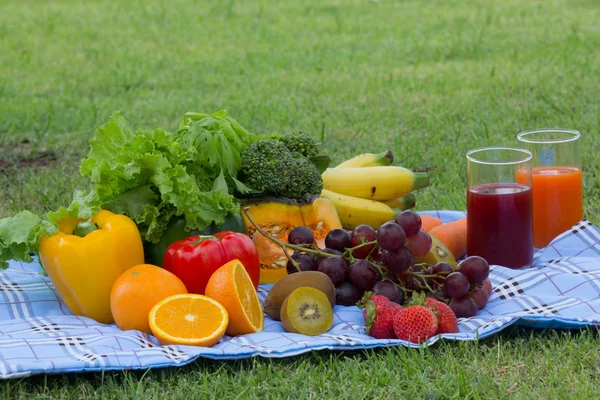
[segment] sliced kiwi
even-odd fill
[[[293,291],[284,301],[281,307],[281,321],[284,328],[287,332],[298,333],[313,336],[327,332],[332,327],[333,321],[333,311],[328,297],[322,292],[317,289],[310,287],[299,287]]]
[[[329,300],[331,307],[335,307],[335,301],[336,297],[335,288],[330,278],[324,273],[317,271],[304,271],[285,276],[280,280],[276,282],[269,292],[263,303],[264,312],[274,320],[281,321],[280,311],[284,300],[296,289],[300,287],[312,287],[326,294]]]
[[[429,252],[425,256],[419,257],[414,257],[414,263],[426,263],[430,265],[434,265],[440,262],[445,262],[451,265],[456,268],[457,264],[454,256],[441,240],[434,235],[430,234],[432,241],[432,246]]]

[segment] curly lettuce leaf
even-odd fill
[[[89,155],[81,163],[80,172],[94,183],[94,189],[104,208],[127,215],[137,223],[145,241],[157,242],[172,215],[185,215],[188,228],[201,230],[212,223],[221,224],[229,214],[239,212],[239,205],[232,195],[238,188],[233,179],[241,165],[241,158],[236,146],[244,146],[245,134],[237,135],[226,120],[212,118],[191,121],[191,125],[172,133],[161,130],[139,129],[133,132],[119,113],[115,113],[111,120],[98,129],[91,142]],[[230,142],[229,135],[236,143]]]
[[[73,217],[85,219],[91,219],[100,209],[101,202],[96,192],[92,191],[86,191],[76,190],[71,203],[68,207],[61,206],[58,210],[48,212],[46,216],[49,222],[55,224],[62,219],[66,217]]]
[[[66,217],[91,218],[102,208],[128,216],[135,221],[144,240],[155,243],[159,240],[170,219],[176,215],[185,215],[187,229],[201,230],[212,223],[222,224],[227,216],[240,211],[240,205],[232,194],[236,192],[246,193],[252,190],[235,178],[241,166],[241,153],[246,146],[259,138],[246,130],[223,111],[212,114],[188,113],[178,130],[173,133],[158,129],[143,129],[133,130],[119,112],[114,113],[108,121],[97,129],[90,143],[90,151],[80,165],[80,174],[90,180],[90,188],[85,191],[76,191],[70,205],[47,213],[45,219],[26,210],[12,217],[0,220],[0,267],[7,267],[7,260],[13,259],[31,262],[31,253],[37,253],[40,239],[45,235],[52,235],[58,231],[57,222]]]
[[[44,220],[39,216],[28,211],[22,211],[11,217],[0,219],[0,268],[4,269],[8,267],[8,260],[14,260],[28,262],[32,262],[31,253],[37,253],[40,239],[44,236],[50,236],[58,231],[57,226],[48,221]]]
[[[151,209],[159,202],[159,196],[152,190],[150,185],[146,185],[127,191],[114,199],[102,204],[103,209],[119,214],[127,215],[134,220],[139,219],[140,221],[144,221],[153,213]]]

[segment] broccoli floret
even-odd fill
[[[308,158],[312,157],[317,156],[319,151],[317,143],[313,137],[310,134],[303,131],[294,131],[290,133],[283,136],[281,140],[285,145],[291,152],[297,152]]]
[[[290,198],[297,199],[306,194],[320,194],[323,188],[323,183],[321,174],[315,165],[307,158],[297,152],[293,152],[292,156],[295,162],[292,172],[292,176],[282,195]]]
[[[306,194],[320,194],[323,187],[321,175],[319,171],[311,161],[298,152],[291,152],[281,141],[270,139],[255,141],[242,152],[242,165],[240,177],[243,182],[254,189],[270,195],[287,197],[293,199],[300,199]]]

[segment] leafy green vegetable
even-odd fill
[[[106,123],[99,127],[91,141],[88,156],[80,163],[80,174],[90,180],[90,190],[76,192],[70,205],[47,213],[47,220],[28,212],[22,212],[11,218],[0,220],[0,266],[6,266],[6,260],[13,259],[31,261],[30,252],[37,252],[40,237],[56,233],[58,220],[68,216],[87,219],[93,217],[101,208],[129,216],[135,221],[145,242],[157,243],[170,219],[175,216],[185,215],[186,229],[201,230],[213,223],[217,225],[222,224],[227,216],[239,213],[240,205],[233,195],[238,193],[245,194],[254,192],[236,178],[241,166],[241,153],[247,146],[261,138],[245,130],[223,110],[213,114],[187,113],[176,132],[169,132],[159,129],[132,129],[118,111]]]
[[[195,168],[202,168],[205,172],[212,171],[218,174],[222,171],[226,181],[231,188],[238,193],[247,194],[254,191],[236,178],[241,167],[241,154],[246,147],[261,138],[247,131],[223,111],[212,114],[186,113],[178,131],[187,146],[197,149],[196,153],[192,156],[192,163]]]
[[[56,211],[51,211],[47,213],[47,217],[50,222],[56,224],[62,219],[68,216],[73,216],[85,219],[90,219],[96,214],[100,207],[101,202],[96,192],[86,192],[79,190],[74,192],[74,197],[68,208],[61,207]]]
[[[11,217],[0,219],[0,268],[4,269],[8,267],[7,261],[12,259],[20,261],[32,262],[31,252],[37,252],[39,240],[44,236],[49,236],[57,232],[57,226],[28,211],[23,211]]]
[[[81,162],[81,175],[88,176],[95,185],[94,189],[103,204],[102,208],[127,215],[137,223],[145,241],[157,242],[170,219],[175,215],[185,215],[186,228],[200,230],[213,223],[221,224],[227,215],[239,212],[239,204],[232,195],[237,192],[245,193],[250,191],[235,178],[241,166],[241,152],[250,143],[259,138],[233,123],[233,118],[227,116],[225,110],[214,114],[188,113],[177,131],[172,133],[161,130],[140,129],[134,133],[118,112],[110,121],[100,128],[92,141],[88,157]]]

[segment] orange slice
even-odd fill
[[[234,336],[262,331],[264,324],[264,314],[257,293],[249,276],[244,266],[240,261],[236,259],[225,264],[213,273],[207,284],[205,291],[205,295],[221,303],[225,308],[229,316],[229,323],[226,332],[229,336]]]
[[[149,313],[149,322],[152,333],[162,345],[172,344],[210,347],[219,342],[225,333],[229,320],[226,309],[217,301],[206,296],[195,294],[180,294],[167,297],[153,306]]]

